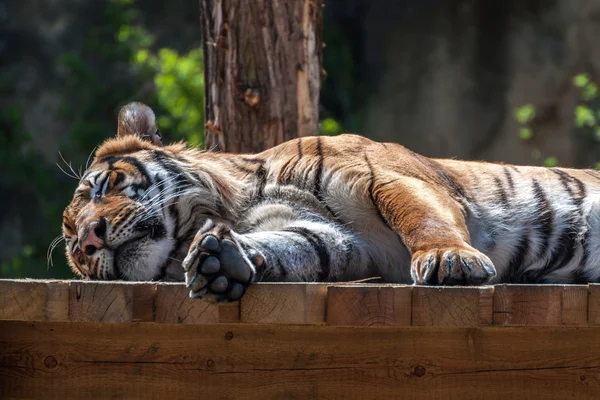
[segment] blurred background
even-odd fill
[[[328,75],[321,87],[320,134],[332,135],[345,131],[362,133],[374,139],[398,142],[424,155],[552,166],[600,167],[600,102],[596,83],[600,67],[600,0],[325,0],[323,66]],[[47,263],[48,245],[59,234],[62,211],[70,199],[77,181],[60,172],[60,152],[76,171],[84,166],[89,155],[103,139],[116,133],[116,115],[119,107],[131,100],[140,100],[152,106],[160,117],[158,123],[166,141],[182,139],[202,146],[204,77],[198,0],[102,0],[25,0],[0,3],[0,254],[0,277],[72,278],[60,246],[54,251],[53,266]]]

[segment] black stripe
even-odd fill
[[[176,164],[172,157],[170,157],[161,151],[155,150],[152,153],[153,160],[158,164],[165,170],[170,173],[175,177],[174,181],[178,183],[178,188],[180,183],[188,182],[185,172],[180,166]]]
[[[290,184],[295,174],[295,170],[298,164],[303,157],[302,144],[302,140],[300,137],[297,141],[297,157],[291,165],[290,164],[293,158],[290,158],[286,164],[282,168],[278,180],[278,184]],[[301,186],[301,182],[297,182],[297,186]]]
[[[112,227],[113,231],[116,231],[119,227],[120,229],[121,225],[127,222],[123,227],[126,228],[133,224],[133,222],[138,219],[136,218],[129,218],[131,219],[124,218],[120,218],[119,221],[115,222]],[[135,206],[130,205],[127,205],[118,213],[117,217],[121,217],[121,215],[124,215],[129,216],[129,214],[135,210]]]
[[[226,159],[233,167],[238,169],[238,170],[247,174],[252,174],[256,172],[256,171],[246,167],[238,164],[238,163],[235,159],[227,158]]]
[[[321,138],[317,136],[317,164],[315,172],[315,178],[314,190],[313,194],[317,199],[335,219],[338,219],[338,215],[334,212],[328,204],[323,196],[322,189],[322,179],[324,163],[324,158],[321,140]],[[301,148],[298,149],[301,151]]]
[[[100,160],[100,164],[105,162],[109,164],[109,169],[114,169],[114,165],[117,161],[121,161],[129,164],[136,168],[143,178],[144,182],[144,188],[148,187],[151,180],[148,171],[141,161],[135,158],[130,156],[108,156]]]
[[[546,274],[559,269],[567,265],[574,257],[579,237],[583,224],[583,211],[581,207],[586,194],[585,186],[580,180],[565,172],[559,169],[551,168],[550,170],[558,176],[561,183],[570,196],[572,201],[578,208],[578,212],[570,215],[565,222],[566,226],[560,234],[549,263],[539,273]],[[577,188],[577,193],[571,188],[570,184],[575,184]]]
[[[555,168],[549,169],[558,176],[561,183],[565,189],[569,194],[573,201],[577,206],[581,206],[586,193],[585,186],[580,180],[565,172],[559,169]],[[571,182],[577,185],[578,193],[575,193],[570,186]]]
[[[565,228],[561,231],[558,239],[555,245],[549,263],[539,272],[544,275],[550,273],[565,266],[573,257],[577,243],[578,234],[577,233],[580,228],[581,220],[578,215],[571,215],[566,222],[568,222]]]
[[[537,201],[538,207],[537,215],[534,224],[541,237],[541,245],[537,253],[538,258],[542,258],[548,250],[550,244],[550,240],[553,232],[553,223],[554,215],[553,210],[542,187],[536,179],[533,179],[533,185],[534,197]]]
[[[256,201],[258,202],[260,200],[264,197],[264,189],[266,185],[267,181],[267,173],[266,169],[262,163],[257,169],[256,173],[257,183],[258,183],[257,188],[257,197]]]
[[[583,172],[592,177],[600,181],[600,171],[589,169],[584,169]]]
[[[509,168],[505,167],[503,167],[503,171],[509,186],[511,191],[514,196],[515,193],[515,187],[513,178]]]
[[[106,194],[101,192],[101,191],[105,184],[109,178],[110,177],[110,173],[106,173],[102,179],[101,183],[100,181],[97,187],[98,191],[97,190],[96,194],[100,193],[102,195]],[[100,198],[98,197],[94,197],[94,201],[100,201]],[[106,189],[108,192],[108,187]]]
[[[366,153],[365,152],[364,157],[365,161],[369,169],[370,177],[370,181],[368,190],[370,199],[380,219],[385,226],[393,230],[387,220],[382,213],[378,205],[378,199],[375,193],[375,173]]]
[[[177,208],[177,204],[171,204],[168,208],[170,214],[174,221],[174,228],[173,230],[175,237],[180,237],[179,234],[179,228],[180,230],[179,223],[179,212]]]
[[[153,159],[164,169],[175,176],[176,187],[174,189],[174,193],[180,193],[181,186],[186,183],[192,183],[186,177],[185,171],[170,157],[161,151],[155,150],[153,152]],[[176,204],[171,204],[168,208],[169,213],[174,221],[174,233],[176,237],[180,237],[180,215]],[[161,203],[162,206],[163,198],[161,195]],[[197,183],[201,183],[200,179]]]
[[[590,282],[589,279],[586,274],[584,269],[580,267],[572,271],[571,276],[571,280],[570,284],[587,284]]]
[[[116,187],[125,180],[125,173],[121,172],[121,170],[117,171],[116,172],[116,177],[113,184],[114,186],[115,187]]]
[[[292,232],[302,236],[308,241],[318,255],[320,262],[321,271],[318,277],[319,281],[324,281],[329,278],[330,270],[330,255],[327,246],[323,240],[315,233],[308,229],[303,227],[290,227],[282,230],[283,231]]]
[[[461,199],[467,199],[469,198],[463,187],[459,183],[443,166],[434,160],[428,158],[416,153],[411,152],[415,158],[427,167],[433,171],[439,183],[443,185],[449,190],[451,195],[455,198]]]
[[[242,157],[241,159],[246,162],[251,163],[263,165],[265,164],[265,160],[264,160],[260,158]]]
[[[317,137],[316,149],[317,153],[317,162],[316,169],[314,173],[314,181],[315,179],[314,188],[314,193],[315,197],[321,201],[321,188],[322,182],[323,162],[324,160],[321,139],[320,137]]]
[[[277,179],[277,184],[282,185],[288,184],[290,180],[290,177],[293,171],[293,168],[289,175],[287,174],[289,166],[292,162],[293,158],[289,158],[283,165],[280,169],[279,172]]]
[[[498,192],[497,193],[504,208],[507,209],[509,208],[509,203],[508,196],[502,182],[498,177],[494,176],[494,181],[497,187]]]
[[[529,282],[529,278],[520,273],[520,271],[523,266],[527,253],[529,249],[529,232],[527,231],[523,233],[523,234],[516,247],[504,277],[503,282],[510,283],[522,283]]]

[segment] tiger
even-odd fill
[[[333,282],[356,281],[377,277],[384,282],[413,285],[490,285],[500,283],[575,283],[598,282],[600,277],[600,172],[595,170],[523,166],[500,163],[427,158],[396,143],[379,143],[357,134],[303,137],[288,141],[259,153],[237,154],[201,150],[180,142],[164,146],[153,109],[142,103],[130,102],[118,112],[116,137],[106,139],[96,150],[90,167],[85,171],[63,215],[62,228],[68,262],[74,274],[84,279],[185,282],[191,297],[214,302],[239,301],[253,282]]]

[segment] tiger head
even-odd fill
[[[154,112],[145,104],[131,103],[122,108],[119,114],[117,136],[104,142],[96,152],[93,162],[81,177],[71,202],[64,211],[62,229],[66,244],[66,254],[71,269],[79,276],[90,279],[157,280],[184,280],[181,262],[196,232],[209,215],[226,216],[230,206],[226,200],[231,197],[232,187],[203,163],[203,153],[180,144],[164,146],[156,125]]]

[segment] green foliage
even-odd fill
[[[340,125],[335,119],[331,118],[324,118],[319,124],[319,135],[326,135],[330,136],[339,134],[343,131]]]
[[[549,167],[556,167],[558,164],[558,159],[555,157],[548,157],[544,159],[543,164],[544,166]]]
[[[586,136],[592,143],[592,145],[600,143],[600,98],[598,85],[592,81],[588,74],[580,74],[573,76],[572,84],[580,90],[581,103],[576,106],[574,110],[573,120],[574,126],[587,132]],[[521,126],[519,129],[519,137],[525,141],[531,141],[534,137],[534,132],[531,125],[535,121],[536,111],[534,104],[527,104],[515,109],[514,117]],[[551,156],[543,159],[542,164],[546,166],[553,167],[558,165],[559,161],[556,157]],[[534,159],[542,159],[539,149],[534,149],[532,155]],[[600,162],[596,162],[595,168],[600,170]]]
[[[575,125],[580,128],[587,127],[596,127],[596,118],[592,109],[587,106],[583,105],[578,105],[575,109]]]
[[[135,56],[135,62],[140,65],[145,65],[152,69],[155,75],[154,82],[159,102],[168,112],[157,118],[160,129],[167,131],[175,131],[185,136],[188,142],[192,145],[199,146],[203,145],[203,132],[201,128],[204,124],[204,91],[203,56],[201,49],[194,49],[184,55],[178,54],[175,50],[163,48],[156,54],[149,53],[148,50],[139,50]]]
[[[179,54],[176,50],[168,48],[162,48],[155,52],[151,49],[156,39],[141,26],[125,24],[120,26],[116,36],[117,42],[127,46],[131,52],[130,58],[132,67],[139,71],[143,71],[152,75],[157,101],[164,113],[158,116],[157,122],[160,130],[167,132],[174,132],[183,137],[192,145],[199,146],[203,145],[204,105],[204,86],[203,59],[202,48],[193,49],[185,54]],[[132,21],[136,15],[135,9],[130,9],[129,17]],[[134,0],[116,0],[133,6]]]
[[[535,116],[535,109],[534,105],[530,104],[526,104],[516,109],[515,114],[516,120],[522,124],[526,124],[533,120]]]
[[[533,134],[531,129],[526,127],[524,127],[520,129],[519,135],[521,139],[526,141],[529,140],[533,138]]]
[[[201,49],[192,49],[183,55],[170,48],[154,48],[155,39],[138,21],[139,17],[134,0],[111,0],[105,5],[104,23],[90,28],[85,34],[82,45],[56,57],[56,66],[64,76],[58,117],[67,122],[67,129],[56,147],[73,165],[76,170],[85,163],[90,152],[107,137],[114,135],[116,127],[116,115],[119,107],[130,100],[138,100],[147,103],[157,111],[159,127],[168,141],[184,139],[194,144],[202,145],[204,77]],[[7,259],[0,259],[0,277],[73,277],[64,260],[62,244],[54,252],[54,267],[46,268],[46,252],[52,239],[59,234],[62,210],[70,200],[76,181],[65,176],[55,165],[46,163],[37,153],[33,145],[36,133],[25,130],[20,109],[14,106],[0,109],[0,166],[2,173],[0,188],[10,191],[15,196],[31,198],[33,203],[32,217],[36,225],[35,230],[28,226],[24,232],[26,245]],[[117,69],[122,70],[122,74],[106,73]],[[12,83],[3,81],[2,86]]]

